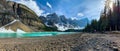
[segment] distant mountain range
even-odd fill
[[[78,20],[69,18],[67,18],[63,15],[59,16],[55,13],[51,14],[46,15],[48,16],[41,16],[39,17],[46,26],[51,27],[57,27],[59,31],[64,31],[69,29],[73,29],[77,30],[82,29],[87,25],[88,22],[89,24],[89,20],[86,18]]]

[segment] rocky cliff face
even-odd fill
[[[1,27],[11,22],[16,19],[20,20],[20,22],[24,24],[30,28],[31,29],[35,31],[44,31],[42,30],[44,27],[44,25],[38,17],[35,12],[30,9],[24,5],[16,3],[11,1],[1,0],[0,5],[0,27]]]

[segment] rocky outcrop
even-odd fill
[[[0,26],[2,26],[14,20],[15,19],[13,10],[11,9],[13,8],[9,6],[5,0],[1,0],[0,5]]]
[[[1,0],[0,5],[0,27],[1,27],[11,22],[16,19],[20,20],[22,24],[23,23],[24,24],[30,28],[35,31],[43,31],[44,25],[38,17],[35,12],[30,9],[24,5],[14,2],[11,1]]]

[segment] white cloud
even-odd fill
[[[48,4],[46,5],[52,9],[52,6],[49,2],[45,3]]]
[[[75,17],[71,17],[71,20],[79,20],[81,18]]]
[[[86,9],[83,13],[85,14],[84,18],[85,17],[89,18],[89,20],[95,19],[99,20],[100,16],[100,14],[102,11],[104,7],[105,1],[106,0],[99,0],[97,1],[95,0],[95,2],[88,2],[89,5],[86,6]],[[87,3],[83,4],[86,5],[86,4]],[[87,0],[89,1],[91,0]],[[94,5],[94,6],[93,7],[93,5]]]
[[[85,15],[83,13],[79,13],[78,12],[77,16],[81,17]]]
[[[42,14],[42,16],[46,17],[46,16],[50,14],[51,13],[45,13],[47,14]]]
[[[32,10],[39,16],[45,11],[41,10],[35,1],[36,0],[12,0],[10,1],[15,1],[15,2],[23,4],[30,8]]]

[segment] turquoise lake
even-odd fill
[[[49,36],[54,36],[64,34],[73,34],[77,32],[33,32],[31,33],[0,33],[0,38],[21,38],[32,37],[36,37]]]

